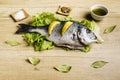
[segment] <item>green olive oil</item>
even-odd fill
[[[94,9],[92,10],[96,15],[103,16],[107,14],[108,13],[104,10],[99,8]]]

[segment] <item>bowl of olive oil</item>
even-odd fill
[[[98,4],[94,5],[91,7],[91,15],[93,19],[97,20],[101,20],[107,16],[108,14],[108,10],[105,6]]]

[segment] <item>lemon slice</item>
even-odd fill
[[[53,21],[49,26],[48,31],[49,36],[50,35],[52,31],[57,24],[59,24],[61,23],[57,21]]]
[[[61,33],[63,36],[66,31],[70,26],[73,22],[68,21],[68,22],[65,23],[62,29],[62,33]]]

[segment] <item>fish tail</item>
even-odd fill
[[[31,28],[31,26],[26,24],[19,24],[20,27],[19,28],[15,33],[17,34],[28,33]]]

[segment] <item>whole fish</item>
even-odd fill
[[[20,24],[19,23],[20,27],[16,32],[17,34],[31,32],[35,32],[39,33],[43,35],[46,35],[47,39],[51,41],[57,46],[61,46],[70,48],[75,49],[80,49],[84,47],[85,45],[89,45],[89,44],[97,42],[97,38],[95,34],[87,27],[83,25],[79,22],[74,21],[70,21],[72,22],[71,26],[70,24],[69,27],[65,32],[63,36],[61,33],[62,28],[63,30],[63,26],[69,21],[61,21],[60,23],[56,25],[49,36],[48,32],[49,24],[48,26],[38,27],[34,27],[30,25],[24,24]]]

